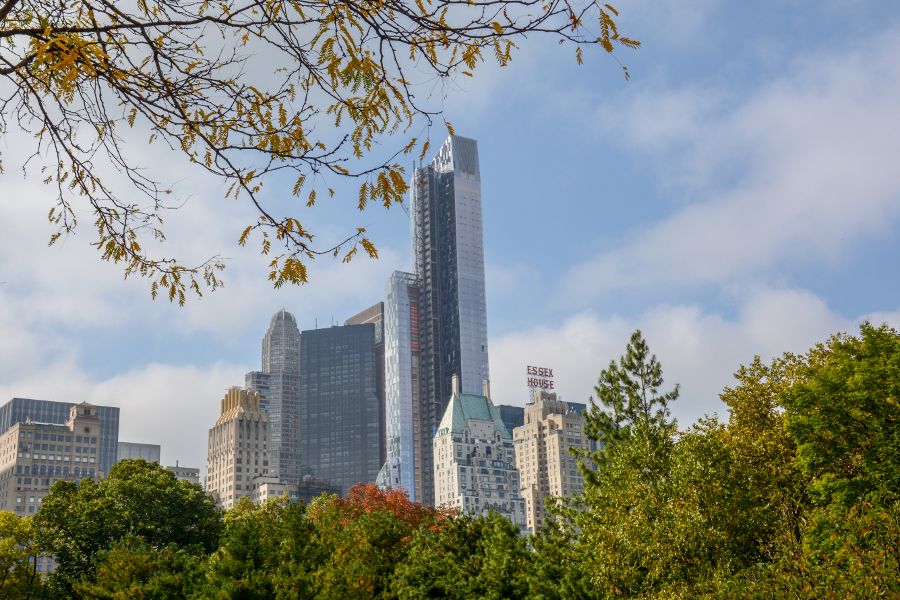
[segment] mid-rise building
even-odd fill
[[[98,413],[98,407],[85,403],[70,407],[68,418],[58,423],[37,422],[29,418],[15,424],[0,435],[0,510],[9,510],[20,516],[36,513],[53,484],[59,480],[79,481],[86,478],[97,479],[101,476],[100,459],[102,444],[102,423]]]
[[[177,460],[175,466],[169,466],[163,467],[168,471],[172,472],[179,481],[186,481],[193,484],[200,485],[200,468],[181,466]]]
[[[525,499],[527,528],[532,532],[536,532],[543,526],[546,515],[546,502],[549,497],[572,497],[583,490],[583,478],[578,468],[576,458],[570,453],[570,449],[589,449],[589,441],[584,435],[584,420],[582,416],[554,393],[541,390],[534,390],[531,402],[524,408],[524,424],[513,430],[515,449],[515,462],[520,475],[521,496]]]
[[[420,397],[419,360],[419,318],[418,291],[415,274],[396,271],[391,276],[386,286],[384,318],[385,342],[385,433],[387,457],[379,478],[379,486],[403,489],[412,501],[419,501],[424,482],[432,480],[423,473],[423,448],[418,439],[429,427],[423,427]]]
[[[300,456],[300,438],[301,434],[300,415],[300,334],[296,320],[292,314],[282,308],[273,316],[262,343],[262,371],[248,373],[245,378],[245,385],[259,396],[261,408],[266,412],[269,421],[270,449],[271,464],[268,472],[288,483],[296,481],[301,477]]]
[[[489,386],[485,380],[483,395],[464,394],[460,391],[458,380],[455,376],[452,380],[451,397],[433,440],[435,500],[437,506],[453,508],[468,514],[485,514],[492,510],[500,513],[521,529],[525,528],[525,503],[520,494],[519,474],[515,466],[513,441],[490,397]]]
[[[70,416],[71,410],[77,403],[23,398],[14,398],[0,407],[0,433],[4,432],[17,424],[28,420],[41,423],[61,424],[66,423]],[[102,432],[99,440],[98,469],[103,477],[108,474],[110,469],[117,461],[119,422],[120,409],[116,407],[104,406],[93,406],[102,424]]]
[[[380,426],[376,372],[375,325],[369,324],[339,326],[305,331],[300,334],[300,420],[302,427],[300,454],[305,473],[334,485],[344,493],[355,483],[374,483],[381,465],[382,432]],[[299,477],[288,483],[299,481]]]
[[[268,416],[261,409],[258,395],[255,391],[234,387],[228,390],[221,402],[221,413],[214,426],[209,431],[206,483],[205,490],[216,497],[219,505],[224,508],[231,508],[241,496],[253,497],[252,481],[259,475],[270,475]]]
[[[288,484],[270,476],[259,476],[254,481],[254,488],[253,501],[257,504],[262,504],[269,500],[286,496],[290,502],[300,502],[308,504],[317,497],[323,494],[329,494],[340,495],[340,489],[326,482],[306,475],[297,484]]]
[[[117,462],[126,459],[142,459],[148,462],[160,463],[161,449],[160,445],[128,442],[119,441],[117,447]]]
[[[433,505],[433,463],[431,439],[444,413],[451,394],[451,376],[458,375],[463,394],[479,394],[483,380],[489,379],[481,188],[477,141],[459,136],[451,136],[443,144],[431,163],[415,170],[411,187],[414,255],[419,307],[420,397],[421,424],[417,441],[423,481],[418,499]]]
[[[374,345],[376,368],[376,390],[379,408],[379,427],[381,432],[385,432],[386,424],[385,399],[386,390],[385,385],[385,359],[384,302],[379,302],[346,320],[345,325],[352,325],[373,324],[375,329]],[[380,439],[380,464],[386,460],[386,440],[383,434]]]

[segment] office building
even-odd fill
[[[443,415],[451,394],[451,376],[459,375],[462,394],[479,394],[483,380],[489,379],[480,172],[476,140],[451,135],[444,143],[431,163],[415,170],[411,187],[414,254],[419,306],[420,398],[421,422],[419,436],[423,480],[421,501],[433,504],[433,467],[431,439]]]
[[[266,476],[258,476],[253,483],[254,487],[253,500],[256,504],[262,504],[269,500],[286,497],[291,502],[300,502],[308,504],[317,497],[323,494],[329,494],[340,495],[340,489],[326,482],[306,475],[296,484],[290,484],[278,480],[278,478]]]
[[[583,478],[578,468],[576,458],[570,453],[570,449],[587,449],[590,441],[584,436],[584,418],[565,402],[558,399],[555,393],[542,390],[534,390],[531,401],[524,409],[525,421],[523,425],[514,429],[515,463],[520,475],[521,494],[525,501],[527,528],[533,533],[542,527],[546,514],[546,502],[548,497],[572,497],[583,490]]]
[[[300,359],[300,333],[293,315],[282,308],[273,316],[262,343],[262,371],[248,373],[245,378],[246,388],[257,392],[261,407],[267,414],[270,439],[271,473],[287,483],[296,482],[301,477],[300,458],[300,381],[299,377]]]
[[[160,463],[161,449],[160,445],[154,444],[146,444],[120,441],[117,445],[117,462],[126,459],[142,459],[148,462]]]
[[[76,403],[22,398],[14,398],[0,408],[0,433],[4,432],[18,423],[22,423],[29,419],[33,422],[57,424],[66,423],[70,416],[71,409]],[[117,460],[119,421],[120,408],[116,407],[102,406],[95,406],[97,414],[102,424],[102,431],[100,439],[98,468],[102,476],[106,475]]]
[[[260,398],[260,403],[261,409],[268,412],[269,384],[269,374],[261,371],[253,371],[245,374],[245,389],[256,391]]]
[[[385,400],[385,348],[384,325],[384,302],[379,302],[346,320],[345,325],[373,324],[375,328],[375,337],[374,344],[376,367],[376,392],[378,397],[380,430],[384,432],[386,427]],[[383,434],[380,440],[380,463],[384,462],[386,458],[386,441]]]
[[[525,528],[525,503],[520,494],[519,474],[515,466],[513,441],[490,397],[489,386],[485,381],[483,395],[464,394],[460,391],[458,378],[452,377],[452,394],[433,441],[434,462],[435,500],[437,506],[453,508],[465,513],[479,515],[492,510],[502,514],[521,529]]]
[[[228,390],[221,402],[220,415],[215,424],[209,431],[206,483],[205,490],[215,496],[220,507],[231,508],[241,496],[253,497],[252,481],[257,475],[270,475],[268,417],[261,409],[258,395],[255,391],[234,387]]]
[[[418,291],[415,274],[396,271],[391,275],[386,287],[384,311],[385,349],[385,433],[387,457],[378,482],[383,487],[402,488],[411,500],[418,501],[424,481],[430,481],[430,477],[423,477],[422,467],[423,461],[422,444],[417,442],[427,427],[423,427],[421,416],[419,369],[419,320]]]
[[[497,405],[501,418],[506,426],[508,431],[512,432],[515,428],[524,424],[524,407],[508,405]]]
[[[327,328],[303,331],[300,336],[300,399],[302,431],[300,453],[305,473],[339,487],[343,495],[355,483],[374,483],[381,465],[380,454],[382,433],[379,418],[379,406],[376,384],[375,325],[370,324],[335,326]],[[299,477],[288,483],[299,481]]]
[[[20,517],[36,513],[53,484],[58,480],[79,481],[86,478],[97,480],[101,475],[100,462],[103,435],[102,422],[98,414],[98,407],[85,403],[70,407],[68,418],[58,422],[40,422],[27,417],[6,430],[0,437],[0,509],[13,512]]]
[[[175,466],[169,466],[163,467],[168,471],[172,472],[179,481],[186,481],[193,484],[200,485],[200,469],[197,468],[181,466],[177,460]]]

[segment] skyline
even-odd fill
[[[897,325],[900,320],[900,287],[892,257],[900,255],[900,179],[892,162],[900,153],[900,72],[900,8],[855,5],[852,15],[836,2],[773,9],[765,30],[757,19],[740,24],[741,9],[710,0],[672,22],[672,32],[652,20],[636,34],[645,48],[624,56],[633,78],[626,84],[611,61],[591,60],[577,72],[569,55],[527,49],[493,80],[488,73],[448,99],[447,116],[460,134],[478,139],[483,173],[486,273],[492,387],[497,404],[525,404],[524,367],[531,362],[555,367],[562,399],[584,403],[600,370],[621,353],[633,328],[641,327],[663,366],[667,384],[682,383],[683,397],[672,407],[683,428],[703,413],[723,410],[716,396],[738,365],[760,355],[802,350],[870,314]],[[225,288],[181,308],[150,300],[144,281],[123,281],[116,268],[100,264],[83,234],[47,250],[43,187],[23,180],[11,151],[4,149],[6,172],[1,177],[0,287],[0,400],[22,397],[120,406],[122,410],[121,440],[162,444],[163,463],[202,466],[204,457],[180,440],[192,431],[201,450],[222,393],[257,367],[259,338],[273,312],[284,306],[306,327],[344,319],[378,300],[391,270],[410,269],[408,219],[400,209],[354,215],[351,207],[326,206],[311,217],[336,238],[350,223],[367,222],[383,254],[377,262],[358,259],[349,266],[320,261],[304,288],[271,291],[254,250],[235,248],[238,215],[218,213],[216,190],[179,164],[172,167],[192,198],[172,240],[191,254],[213,247],[230,257]],[[191,426],[162,439],[166,418],[153,413],[186,408]],[[224,228],[193,240],[194,224],[206,218]],[[702,50],[729,37],[744,37],[745,50],[732,40],[713,58]],[[802,12],[811,25],[788,40]],[[622,13],[633,26],[646,2]],[[712,42],[696,34],[710,30]]]

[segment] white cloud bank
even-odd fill
[[[613,133],[656,161],[661,171],[697,201],[629,236],[623,246],[595,257],[573,268],[565,277],[566,296],[588,299],[617,290],[665,285],[687,286],[708,283],[725,283],[782,265],[834,262],[855,243],[870,236],[885,235],[900,219],[900,110],[900,32],[893,31],[868,41],[857,50],[804,59],[788,67],[784,76],[760,87],[745,98],[729,98],[719,89],[692,88],[646,92],[600,109],[599,120]]]
[[[856,319],[846,319],[832,311],[821,299],[805,290],[759,290],[746,297],[736,317],[730,318],[692,306],[657,306],[640,315],[623,317],[601,317],[589,312],[579,314],[554,327],[541,326],[491,339],[491,358],[492,391],[495,403],[523,405],[527,399],[525,365],[534,364],[555,368],[558,390],[565,400],[584,403],[591,396],[600,371],[622,354],[633,330],[641,329],[651,349],[662,362],[666,391],[677,382],[682,385],[681,398],[673,405],[673,413],[685,427],[702,415],[715,412],[727,416],[717,394],[732,381],[731,375],[742,364],[748,364],[757,353],[766,360],[786,352],[802,352],[839,331],[853,333],[863,319],[900,326],[900,310],[861,316]]]

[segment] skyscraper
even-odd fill
[[[29,419],[34,422],[58,424],[66,423],[70,416],[71,409],[77,404],[70,402],[61,402],[22,398],[14,398],[0,407],[0,433],[3,433],[18,423],[22,423]],[[98,466],[101,476],[107,475],[110,469],[117,461],[119,420],[119,407],[95,406],[96,410],[102,425],[99,444]]]
[[[374,483],[381,465],[381,448],[383,436],[379,418],[379,403],[376,384],[375,324],[367,324],[338,326],[301,332],[300,338],[300,421],[302,428],[300,455],[304,472],[340,488],[343,494],[355,483]]]
[[[413,237],[420,323],[420,390],[421,430],[417,442],[422,458],[420,464],[423,481],[420,500],[430,504],[434,503],[432,439],[451,394],[451,376],[459,375],[462,394],[480,394],[483,381],[489,379],[480,172],[476,140],[452,135],[444,143],[430,164],[415,170],[412,183]]]
[[[380,429],[383,433],[386,427],[385,400],[385,349],[384,326],[384,302],[379,302],[346,320],[344,325],[354,325],[372,323],[375,328],[374,346],[376,363],[376,392],[378,396]],[[380,462],[384,462],[386,458],[386,444],[383,434],[380,441]]]
[[[293,315],[282,308],[273,316],[262,343],[262,371],[248,373],[245,380],[248,388],[259,393],[261,406],[267,414],[271,439],[270,473],[289,483],[296,483],[300,478],[300,333]]]
[[[421,464],[421,445],[415,443],[422,431],[420,404],[418,291],[415,274],[395,271],[391,276],[386,287],[384,317],[385,343],[385,435],[387,446],[387,458],[379,478],[379,485],[402,488],[413,501],[419,500],[422,484],[422,471],[415,466]]]
[[[215,495],[218,505],[227,509],[232,507],[242,496],[253,497],[253,481],[257,476],[269,474],[268,423],[266,415],[260,408],[259,396],[256,392],[234,387],[229,390],[221,401],[220,415],[208,435],[208,450],[206,484],[206,491]]]

